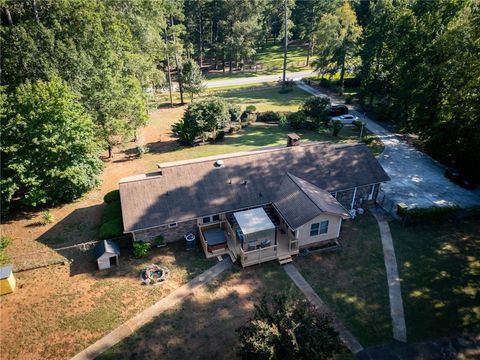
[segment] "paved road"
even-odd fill
[[[449,206],[455,205],[465,207],[480,205],[480,188],[474,191],[466,190],[451,182],[443,176],[444,168],[429,156],[409,145],[371,119],[363,116],[351,106],[351,113],[365,119],[367,128],[379,137],[385,146],[385,151],[378,157],[379,161],[387,173],[391,177],[391,181],[383,184],[382,188],[389,199],[396,203],[403,202],[412,207]],[[311,87],[299,82],[300,88],[314,95],[326,95]],[[339,98],[333,98],[332,102],[340,102]]]
[[[206,88],[215,88],[228,86],[249,84],[279,81],[282,77],[282,73],[279,74],[247,77],[241,78],[221,80],[214,80],[206,82]],[[311,70],[305,70],[307,71],[295,72],[287,72],[287,78],[290,80],[299,80],[304,77],[313,76],[317,74]]]

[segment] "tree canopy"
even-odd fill
[[[263,296],[259,304],[256,304],[253,316],[248,323],[237,330],[240,335],[240,343],[239,354],[242,359],[256,359],[260,360],[271,359],[310,359],[325,360],[330,358],[341,349],[341,345],[338,334],[334,329],[329,318],[324,315],[320,315],[317,310],[305,301],[295,300],[286,294],[273,296]]]
[[[98,158],[99,148],[96,144],[93,121],[90,116],[79,103],[77,97],[68,86],[56,76],[49,81],[38,80],[33,83],[27,82],[17,87],[13,93],[3,97],[6,101],[4,113],[1,119],[2,141],[0,148],[2,157],[1,168],[2,175],[1,184],[2,206],[8,206],[12,199],[20,197],[24,204],[35,206],[41,204],[56,204],[74,200],[98,184],[103,162]]]

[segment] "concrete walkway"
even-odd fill
[[[390,312],[392,321],[393,335],[393,339],[403,342],[407,342],[406,327],[400,281],[392,238],[388,222],[388,216],[381,208],[375,208],[371,210],[377,221],[379,226],[383,250],[388,284],[390,308]]]
[[[316,306],[321,313],[330,314],[333,318],[333,325],[335,329],[339,334],[341,340],[353,354],[356,354],[363,350],[362,345],[357,340],[345,327],[334,315],[334,314],[313,289],[292,263],[283,266],[284,270],[295,284],[302,292],[310,303]]]
[[[127,321],[111,332],[72,358],[72,360],[86,360],[94,359],[102,353],[132,334],[144,325],[152,320],[168,309],[174,306],[188,296],[192,295],[196,290],[219,275],[224,271],[232,266],[231,260],[227,258],[213,266],[187,283],[153,305]]]
[[[361,109],[352,105],[348,105],[351,113],[366,121],[366,128],[379,137],[385,147],[384,151],[378,158],[379,162],[392,180],[382,184],[382,189],[390,200],[396,203],[404,202],[411,207],[452,206],[468,207],[480,205],[480,189],[472,191],[464,189],[443,177],[444,167],[425,153],[408,144],[373,120],[360,113]],[[330,96],[301,82],[296,82],[299,88],[315,96]],[[333,103],[343,103],[344,99],[340,96],[330,95]]]

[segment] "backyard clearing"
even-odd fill
[[[92,252],[82,253],[77,251],[77,256],[70,266],[54,266],[15,274],[17,281],[17,288],[14,293],[0,298],[0,318],[2,319],[0,343],[2,350],[2,359],[58,359],[71,357],[125,321],[187,282],[214,264],[206,260],[200,250],[185,252],[183,242],[160,249],[153,250],[145,259],[134,259],[127,256],[120,256],[120,266],[102,271],[95,270],[95,264]],[[152,263],[161,264],[170,270],[170,277],[166,282],[155,286],[142,285],[139,276],[140,272],[146,265]]]
[[[229,270],[213,281],[206,285],[193,296],[174,308],[166,312],[144,327],[139,331],[100,356],[99,359],[187,359],[230,359],[235,358],[238,342],[238,334],[234,331],[246,322],[252,314],[254,306],[265,292],[272,294],[290,290],[297,296],[300,296],[281,267],[275,263],[268,263],[242,270],[238,267]]]
[[[328,253],[312,253],[306,256],[300,256],[295,260],[295,264],[305,278],[322,299],[327,303],[337,316],[359,341],[365,347],[380,344],[391,340],[392,335],[387,282],[381,241],[376,219],[368,212],[358,216],[352,221],[345,221],[342,226],[341,239],[342,249],[336,252]]]
[[[399,223],[391,223],[391,228],[400,274],[407,328],[407,335],[410,341],[420,341],[433,339],[445,336],[474,335],[480,334],[480,224],[478,219],[456,223],[413,226],[402,228]]]

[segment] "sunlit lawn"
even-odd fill
[[[353,220],[344,222],[342,226],[341,239],[342,249],[337,252],[318,254],[312,254],[298,257],[295,263],[307,280],[324,301],[329,304],[331,308],[364,347],[386,342],[392,339],[391,322],[389,308],[388,289],[381,242],[377,222],[369,212]]]
[[[446,336],[462,334],[480,334],[480,223],[478,219],[460,223],[427,225],[403,228],[397,223],[391,225],[394,242],[401,280],[404,305],[406,314],[407,332],[410,341],[416,341]]]

